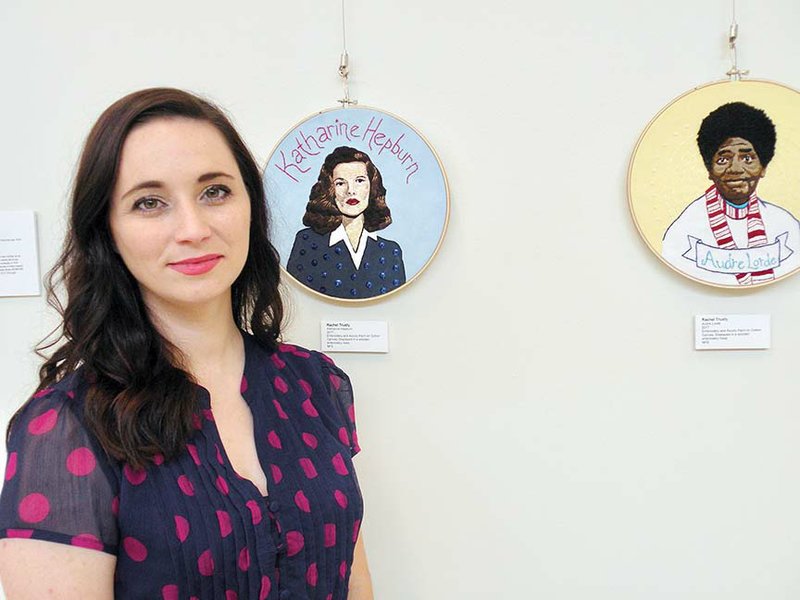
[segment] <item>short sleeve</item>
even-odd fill
[[[7,444],[8,457],[0,503],[0,538],[29,538],[72,545],[116,554],[118,542],[116,511],[119,484],[109,459],[84,425],[71,392],[67,393],[57,390],[47,390],[39,393],[26,404],[13,425]]]
[[[345,372],[338,367],[330,357],[320,353],[321,363],[323,374],[328,390],[332,404],[340,414],[342,427],[339,431],[340,440],[350,447],[351,456],[355,456],[360,450],[356,426],[353,392],[350,379]]]

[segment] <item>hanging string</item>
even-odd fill
[[[736,0],[732,0],[732,21],[729,30],[728,41],[731,59],[731,67],[726,73],[732,81],[739,81],[742,77],[749,74],[749,70],[743,70],[738,67],[737,47],[738,33],[738,24],[736,20]]]
[[[338,69],[339,74],[342,81],[344,94],[343,98],[337,101],[345,108],[357,104],[357,100],[350,98],[349,91],[349,56],[347,51],[346,36],[345,1],[346,0],[342,0],[341,6],[342,24],[342,40],[343,44]]]

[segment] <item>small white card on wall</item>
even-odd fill
[[[34,211],[0,211],[0,296],[36,296],[40,294],[38,254],[37,249],[36,224]]]
[[[359,321],[335,320],[335,321],[321,321],[321,347],[324,352],[353,352],[376,353],[388,353],[388,323],[384,321]]]
[[[771,326],[770,315],[762,314],[741,314],[737,315],[695,315],[695,350],[701,350],[767,349],[771,347]]]

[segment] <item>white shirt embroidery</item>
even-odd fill
[[[331,247],[335,245],[340,241],[344,241],[356,269],[358,270],[364,254],[367,243],[367,237],[377,241],[377,234],[363,229],[357,245],[357,249],[354,249],[346,232],[344,225],[340,224],[337,228],[330,233],[329,246]]]

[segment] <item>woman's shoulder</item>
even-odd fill
[[[12,434],[22,428],[30,434],[40,436],[57,429],[67,432],[72,432],[76,429],[85,429],[83,418],[83,402],[86,393],[87,385],[82,369],[78,369],[52,384],[37,391],[24,403],[15,416],[12,426]]]
[[[326,375],[331,374],[341,378],[346,378],[346,375],[329,356],[317,350],[309,349],[299,345],[283,342],[278,343],[274,350],[270,350],[260,343],[256,337],[245,332],[246,350],[249,354],[258,354],[259,356],[256,360],[268,361],[281,372],[288,366],[302,379],[304,373],[322,373]]]
[[[298,231],[295,237],[295,242],[305,242],[318,241],[322,240],[329,239],[329,233],[317,233],[313,228],[307,227]]]

